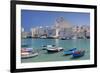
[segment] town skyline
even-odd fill
[[[72,25],[79,26],[85,25],[88,26],[90,25],[90,14],[88,13],[82,13],[76,12],[78,13],[74,12],[57,12],[45,11],[41,11],[27,10],[22,10],[21,13],[21,21],[22,27],[23,27],[25,31],[30,31],[31,28],[36,27],[41,27],[42,26],[43,27],[50,26],[50,27],[54,25],[55,23],[55,21],[57,18],[62,16],[65,20],[66,21],[70,22]]]

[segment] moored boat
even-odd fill
[[[66,55],[70,55],[74,53],[73,52],[78,48],[73,48],[68,50],[63,52],[65,56]]]
[[[33,49],[34,48],[22,48],[21,51],[21,58],[26,59],[24,58],[29,58],[33,57],[38,56],[38,52],[34,52]]]
[[[56,47],[54,48],[50,48],[46,50],[49,52],[58,52],[63,50],[63,48],[61,47]]]
[[[24,59],[33,57],[38,56],[38,53],[34,52],[36,53],[21,53],[21,58]]]
[[[33,50],[33,48],[23,48],[22,47],[21,52],[32,52]]]
[[[85,50],[76,50],[78,51],[74,51],[74,53],[72,55],[73,58],[81,57],[84,56],[85,52]]]
[[[76,48],[72,48],[72,49],[67,50],[69,51],[74,51],[78,49]]]
[[[45,49],[46,50],[49,52],[58,52],[63,50],[63,48],[62,47],[58,47],[54,45],[47,45]]]

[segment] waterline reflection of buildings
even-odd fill
[[[59,46],[59,39],[55,39],[55,42],[56,46]]]

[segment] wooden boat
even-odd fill
[[[47,50],[47,52],[58,52],[63,50],[63,48],[62,47],[58,47],[54,45],[48,45],[42,50]]]
[[[21,58],[25,58],[23,59],[28,58],[34,57],[38,55],[38,53],[33,51],[33,48],[22,48],[21,51]]]
[[[56,46],[54,45],[43,45],[42,48],[42,50],[47,50],[47,48],[51,48]]]
[[[72,49],[67,50],[69,51],[74,51],[78,49],[76,48],[72,48]]]
[[[50,48],[46,50],[49,52],[58,52],[63,50],[63,48],[62,47],[59,47],[55,48]]]
[[[67,50],[69,51],[64,51],[64,55],[69,55],[73,54],[73,52],[78,48],[73,48],[71,49]]]
[[[22,47],[21,52],[33,52],[33,48],[23,48]]]
[[[81,57],[84,56],[85,52],[85,50],[76,50],[78,51],[74,51],[74,53],[72,55],[73,58]]]
[[[37,54],[39,53],[33,52],[35,53],[31,53],[25,52],[26,53],[21,53],[21,58],[24,59],[31,58],[39,55]]]

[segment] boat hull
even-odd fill
[[[76,49],[77,48],[73,48],[67,51],[64,51],[64,56],[68,55],[72,55],[73,53]]]
[[[70,55],[74,52],[70,51],[66,51],[65,53],[64,51],[64,56],[69,55]]]
[[[33,53],[35,54],[24,55],[26,56],[21,56],[22,59],[25,59],[34,57],[38,56],[38,53]]]
[[[76,53],[76,52],[72,54],[73,58],[76,58],[84,56],[85,52],[86,51],[76,51],[79,53]]]
[[[57,50],[53,50],[47,49],[47,52],[58,52],[64,50],[62,49],[58,50],[57,48]]]

